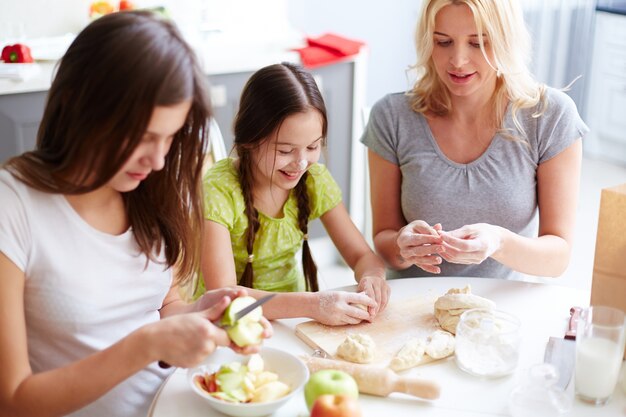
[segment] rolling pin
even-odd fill
[[[355,380],[359,388],[359,392],[379,396],[387,396],[393,392],[403,393],[425,399],[437,399],[440,395],[440,388],[438,384],[432,381],[411,377],[397,375],[396,373],[387,368],[378,367],[367,365],[357,364],[334,360],[309,356],[301,358],[307,366],[311,373],[324,369],[332,369],[344,371],[352,376]]]

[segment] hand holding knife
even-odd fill
[[[213,322],[214,325],[223,329],[226,330],[233,326],[242,318],[250,313],[254,310],[268,301],[273,298],[277,294],[273,293],[263,297],[259,299],[255,302],[235,313],[234,318],[231,324],[227,325],[222,324],[220,320]],[[157,361],[160,368],[166,369],[172,366],[166,362],[162,361]]]

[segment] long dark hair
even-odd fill
[[[211,115],[208,91],[203,74],[193,52],[174,25],[148,12],[136,11],[111,14],[95,20],[78,35],[61,60],[49,93],[42,121],[38,132],[36,149],[9,160],[6,166],[13,174],[28,185],[45,192],[68,194],[82,194],[103,186],[118,172],[140,142],[156,106],[168,106],[191,100],[191,109],[183,126],[176,134],[162,170],[153,173],[134,190],[123,194],[130,224],[141,251],[151,259],[163,249],[168,267],[176,265],[181,283],[191,278],[199,258],[202,221],[201,170],[208,133],[208,121]]]
[[[248,287],[253,287],[253,276],[252,257],[255,237],[260,225],[257,211],[254,207],[252,184],[253,163],[252,152],[278,132],[284,120],[293,114],[305,112],[312,109],[320,113],[323,122],[322,135],[325,144],[327,132],[327,113],[322,96],[312,75],[299,66],[291,63],[282,63],[265,67],[254,73],[245,86],[241,95],[240,106],[234,122],[234,146],[239,158],[239,178],[245,202],[245,212],[248,219],[248,228],[246,232],[246,240],[248,259],[239,284]],[[304,236],[302,252],[302,261],[307,291],[318,291],[317,268],[311,254],[307,238],[310,209],[310,205],[306,182],[308,175],[306,171],[299,181],[295,189],[298,205],[298,225]]]

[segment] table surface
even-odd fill
[[[480,278],[454,278],[438,277],[402,279],[389,281],[392,290],[390,302],[417,295],[442,296],[449,288],[461,288],[470,283],[473,293],[495,301],[499,309],[517,316],[522,322],[522,342],[519,365],[513,375],[494,379],[483,379],[468,374],[458,369],[453,357],[409,370],[406,374],[431,379],[438,382],[442,388],[441,397],[433,401],[425,401],[407,395],[394,393],[388,397],[379,397],[362,394],[359,398],[364,417],[388,415],[399,416],[413,416],[452,417],[509,416],[508,401],[510,393],[525,376],[529,367],[543,361],[545,347],[550,336],[559,336],[564,334],[571,306],[575,305],[585,307],[589,305],[589,292],[555,285]],[[178,368],[164,384],[154,400],[148,417],[200,417],[223,416],[192,391],[187,382],[187,370]],[[265,342],[267,346],[282,349],[297,355],[309,355],[314,352],[295,335],[295,326],[307,319],[284,319],[273,321],[274,336]],[[594,407],[575,399],[569,417],[606,416],[626,416],[626,397],[619,383],[610,402],[602,407]],[[308,416],[303,394],[299,393],[275,413],[275,417],[304,417]],[[567,395],[574,398],[574,384],[572,380],[567,389]]]

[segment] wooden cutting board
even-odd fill
[[[377,345],[376,354],[371,364],[385,366],[408,340],[415,337],[424,339],[434,331],[440,328],[434,316],[434,302],[437,297],[418,296],[396,301],[390,301],[384,312],[378,315],[372,323],[364,322],[356,325],[334,326],[323,325],[316,321],[310,321],[301,323],[296,326],[296,335],[313,349],[318,349],[326,353],[330,357],[341,360],[336,355],[337,348],[349,334],[361,333],[369,335]]]

